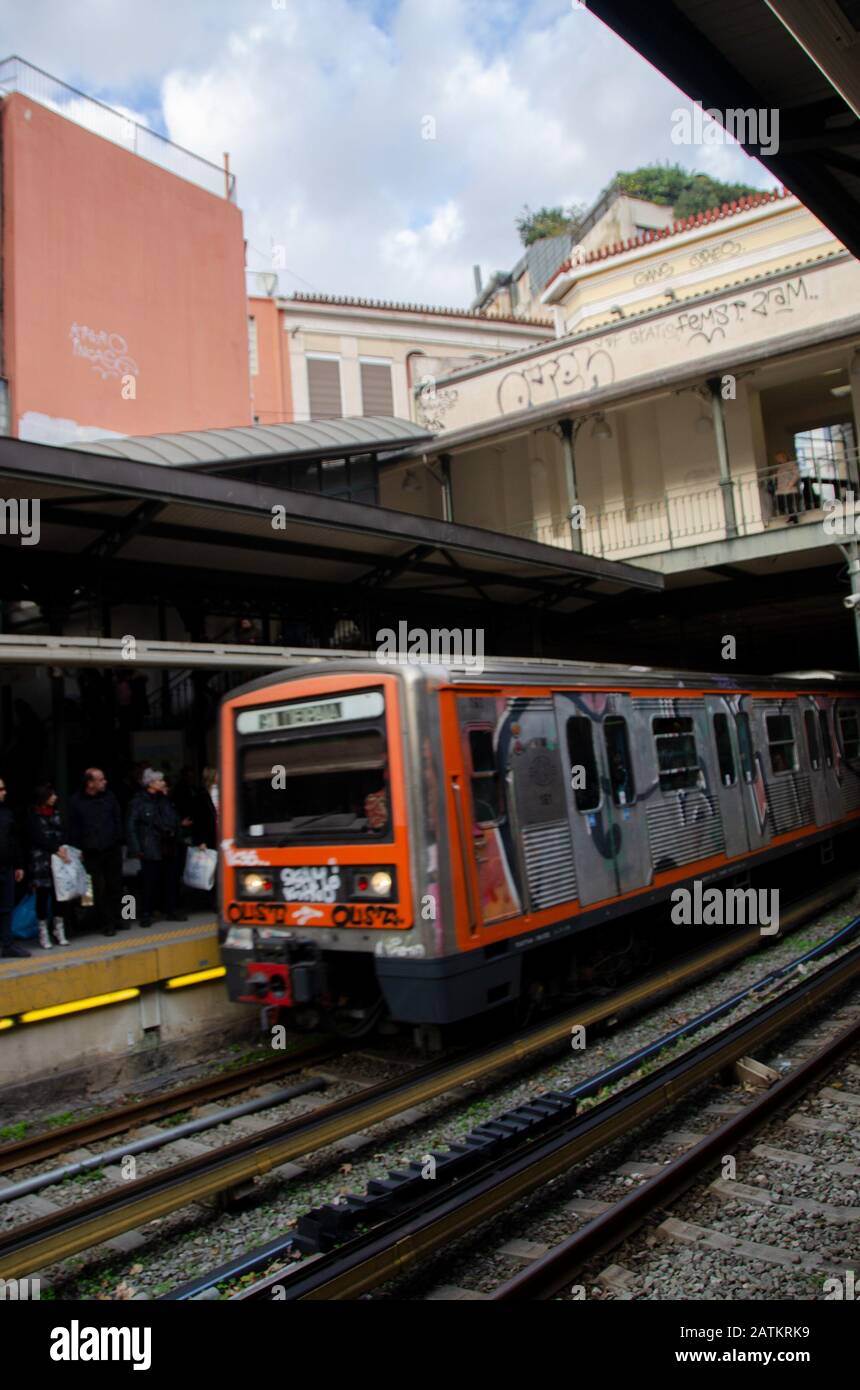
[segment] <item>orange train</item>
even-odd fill
[[[342,660],[273,674],[230,693],[221,708],[221,844],[219,885],[222,950],[231,998],[267,1005],[295,1024],[360,1034],[387,1017],[411,1024],[447,1024],[583,980],[605,960],[634,962],[629,913],[664,901],[667,927],[673,890],[694,885],[768,886],[798,875],[808,884],[855,865],[860,817],[860,678],[822,673],[751,679],[632,667],[525,661],[487,662],[483,670]]]

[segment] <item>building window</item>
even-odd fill
[[[342,409],[340,375],[340,365],[338,357],[307,355],[307,363],[309,406],[309,411],[311,420],[342,418]]]
[[[700,770],[693,731],[693,720],[689,718],[655,718],[652,722],[652,728],[655,739],[660,788],[664,791],[687,789],[697,786],[700,780]]]
[[[362,455],[347,459],[336,459],[285,464],[267,468],[252,478],[269,486],[277,486],[305,493],[312,493],[369,505],[379,505],[377,467],[372,456]]]
[[[394,417],[392,375],[391,363],[380,359],[360,359],[360,369],[363,417]]]
[[[248,340],[249,362],[250,374],[254,376],[259,374],[258,336],[256,319],[252,314],[248,318]]]
[[[502,817],[500,780],[493,745],[493,735],[491,730],[474,729],[469,731],[469,745],[472,765],[471,788],[475,821],[480,825],[496,825]]]
[[[728,715],[721,713],[716,713],[713,719],[714,733],[718,759],[719,773],[723,785],[729,787],[736,784],[736,770],[729,728]]]
[[[790,715],[767,715],[765,719],[771,766],[774,775],[795,770],[797,766],[793,726]]]
[[[858,714],[856,709],[839,706],[838,711],[839,729],[843,755],[847,761],[852,761],[858,758],[860,751],[860,724],[858,724]]]
[[[581,812],[593,811],[599,804],[601,792],[594,750],[592,720],[583,716],[573,716],[567,720],[567,740],[571,771],[571,782],[577,810]],[[574,779],[573,773],[581,768],[583,774]],[[575,782],[584,781],[585,786],[576,786]]]

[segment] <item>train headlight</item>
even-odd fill
[[[274,890],[274,882],[271,876],[257,872],[248,872],[240,875],[239,880],[242,892],[249,897],[260,898],[271,897]]]
[[[372,892],[379,897],[385,897],[390,895],[392,888],[392,877],[387,871],[378,871],[373,873],[370,879],[370,887]]]

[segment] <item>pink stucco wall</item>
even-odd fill
[[[3,325],[4,371],[10,385],[12,433],[67,443],[102,431],[133,435],[251,423],[242,217],[236,206],[88,131],[17,93],[2,102],[3,178]]]

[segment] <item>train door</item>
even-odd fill
[[[838,769],[840,787],[839,816],[858,810],[860,806],[860,709],[856,701],[839,698],[833,707],[833,721],[837,752],[839,757]]]
[[[771,837],[771,831],[764,769],[761,752],[757,753],[750,713],[745,708],[735,712],[734,723],[739,755],[744,821],[750,849],[756,850],[768,844]],[[759,734],[759,748],[764,747],[763,734]]]
[[[522,913],[522,907],[510,857],[511,834],[507,812],[506,791],[494,742],[494,726],[491,722],[468,722],[463,729],[464,759],[471,792],[472,827],[471,831],[477,878],[480,922],[487,927]]]
[[[643,809],[638,800],[636,771],[631,750],[630,697],[613,694],[591,693],[582,695],[556,694],[555,705],[559,742],[566,770],[566,800],[572,831],[579,902],[584,905],[627,893],[647,883],[652,873]]]
[[[835,737],[835,705],[829,697],[809,697],[816,710],[822,766],[822,778],[825,789],[829,824],[842,817],[842,795],[839,777],[839,752]]]
[[[823,826],[830,824],[835,817],[832,812],[828,782],[832,775],[832,747],[828,728],[822,729],[821,715],[827,725],[826,712],[818,708],[814,697],[803,695],[797,699],[797,709],[804,730],[801,741],[802,755],[808,766],[814,816],[816,825]]]
[[[705,696],[711,748],[716,756],[716,789],[723,829],[726,855],[731,858],[748,852],[751,846],[747,822],[744,812],[744,777],[741,766],[738,730],[734,716],[728,711],[724,699],[718,696]]]

